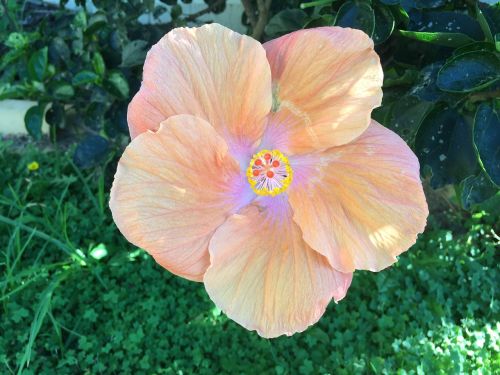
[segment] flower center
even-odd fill
[[[247,178],[254,192],[259,195],[266,196],[274,196],[280,194],[286,190],[292,181],[293,172],[286,157],[279,150],[262,150],[255,154],[251,160],[247,169]]]

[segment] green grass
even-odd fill
[[[77,170],[65,153],[52,151],[38,152],[33,147],[17,154],[10,145],[0,143],[0,374],[47,374],[223,374],[311,374],[324,373],[347,374],[459,374],[464,373],[491,374],[500,372],[499,306],[496,294],[500,280],[495,236],[492,230],[493,217],[481,213],[468,218],[448,213],[448,224],[431,216],[426,232],[411,250],[403,255],[395,266],[381,273],[356,272],[348,297],[337,305],[332,303],[320,322],[302,334],[267,341],[228,320],[207,297],[202,284],[189,282],[171,275],[160,267],[144,252],[128,244],[114,226],[107,205],[107,193],[113,174],[114,163],[108,163],[91,172]],[[41,165],[38,171],[28,172],[27,164],[35,160]]]

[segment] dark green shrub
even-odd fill
[[[126,116],[128,103],[140,85],[143,63],[147,50],[172,28],[185,25],[188,20],[193,21],[193,17],[182,15],[182,10],[176,1],[165,1],[159,5],[150,0],[117,1],[111,0],[100,0],[92,1],[96,8],[92,13],[84,0],[75,2],[80,6],[75,12],[64,8],[65,1],[61,1],[61,8],[14,1],[5,2],[9,6],[0,8],[3,15],[0,24],[0,38],[3,42],[0,46],[0,99],[30,99],[39,103],[27,111],[25,122],[28,132],[37,140],[42,137],[41,128],[44,117],[50,126],[50,135],[53,142],[67,138],[80,142],[75,154],[75,161],[79,166],[86,167],[94,165],[114,148],[121,149],[127,141],[128,130]],[[159,23],[159,16],[170,11],[171,21],[167,23]],[[146,24],[139,21],[139,16],[152,18],[152,23]]]
[[[449,184],[455,185],[459,204],[466,210],[496,194],[500,185],[500,120],[498,110],[500,102],[500,4],[492,6],[475,1],[414,0],[319,0],[308,2],[284,1],[272,9],[275,13],[265,28],[267,40],[303,28],[335,25],[361,29],[373,38],[382,61],[385,75],[383,105],[374,111],[373,117],[402,136],[415,151],[421,163],[423,176],[428,177],[433,189]]]

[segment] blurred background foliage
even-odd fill
[[[318,0],[309,2],[295,1],[245,0],[242,22],[248,26],[250,35],[265,41],[299,29],[335,25],[360,29],[373,38],[385,71],[383,106],[374,111],[373,117],[402,136],[415,151],[422,165],[422,173],[433,189],[452,184],[455,193],[451,199],[452,203],[466,209],[483,202],[497,193],[500,186],[500,123],[498,110],[500,93],[500,4],[492,5],[472,0]],[[184,16],[177,0],[166,0],[159,3],[152,0],[114,1],[96,0],[90,13],[85,0],[75,1],[80,7],[76,11],[64,8],[65,1],[58,7],[39,2],[5,0],[1,22],[0,99],[31,99],[39,102],[26,113],[25,122],[28,132],[37,140],[41,139],[43,118],[50,126],[50,140],[55,143],[67,139],[78,143],[73,160],[80,167],[93,167],[114,151],[118,156],[127,142],[126,112],[128,103],[140,85],[143,62],[147,51],[160,37],[174,27],[193,24],[197,15]],[[208,13],[224,11],[225,1],[206,0]],[[170,22],[160,22],[158,18],[168,11],[171,17]],[[151,15],[153,22],[140,22],[140,16]]]
[[[373,38],[385,72],[383,105],[374,111],[372,117],[399,134],[414,150],[420,161],[423,175],[434,189],[453,184],[456,194],[450,201],[466,209],[485,201],[497,193],[500,185],[500,120],[498,111],[500,102],[500,3],[492,5],[476,1],[416,0],[354,0],[342,1],[319,0],[308,2],[280,2],[265,29],[267,40],[299,29],[335,25],[360,29]]]
[[[500,372],[500,353],[498,237],[500,169],[500,3],[465,0],[282,0],[242,0],[241,21],[251,36],[264,42],[299,29],[335,25],[361,29],[373,38],[385,72],[383,105],[372,113],[374,118],[403,137],[418,155],[432,213],[427,230],[414,247],[393,268],[378,274],[358,272],[346,300],[331,306],[318,324],[301,335],[268,341],[238,327],[212,305],[200,284],[186,282],[168,274],[143,252],[126,243],[113,224],[107,205],[108,193],[118,158],[129,141],[126,118],[127,105],[140,86],[143,62],[148,49],[173,27],[199,24],[198,17],[225,11],[226,0],[205,0],[205,8],[194,14],[184,14],[181,5],[192,0],[76,1],[76,9],[39,1],[0,0],[0,99],[28,99],[37,102],[24,116],[30,142],[0,141],[0,373],[39,374],[110,373],[205,373],[314,374],[318,373],[429,374],[491,374]],[[50,125],[49,136],[42,135],[43,119]]]

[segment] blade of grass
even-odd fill
[[[71,159],[67,159],[81,181],[86,192],[89,198],[93,203],[95,207],[102,217],[103,213],[103,207],[100,206],[99,203],[92,192],[88,183],[86,179],[81,172],[79,168],[75,165]]]
[[[0,222],[13,226],[19,226],[20,229],[25,231],[32,232],[35,236],[51,243],[57,247],[68,255],[72,257],[76,257],[79,261],[85,261],[85,259],[79,255],[76,251],[68,246],[62,242],[34,228],[30,227],[19,222],[8,218],[0,214]]]
[[[32,322],[28,342],[18,368],[18,375],[21,375],[25,366],[28,366],[31,358],[31,352],[37,336],[49,310],[52,297],[54,291],[61,282],[66,278],[69,273],[69,270],[62,273],[55,278],[44,291],[37,308],[35,312],[35,316]]]

